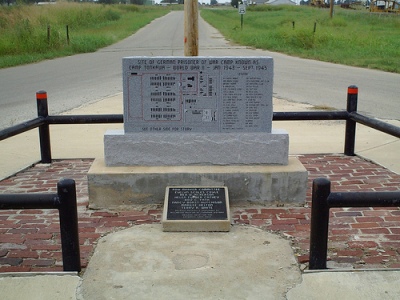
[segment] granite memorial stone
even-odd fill
[[[288,165],[288,133],[283,130],[271,130],[273,111],[272,106],[273,60],[269,57],[128,57],[123,59],[124,130],[108,131],[105,136],[105,160],[107,166],[142,165],[152,166],[161,165],[205,165],[262,164]]]

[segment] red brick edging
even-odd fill
[[[328,177],[332,183],[332,191],[400,191],[400,176],[380,166],[359,157],[348,157],[340,155],[300,155],[298,157],[309,172],[309,183],[306,204],[302,207],[273,207],[253,206],[243,208],[231,207],[234,223],[239,224],[247,224],[278,233],[290,239],[299,263],[306,263],[308,258],[310,219],[311,181],[318,177]],[[75,159],[54,161],[51,165],[38,164],[0,182],[0,193],[9,193],[56,192],[56,184],[62,178],[73,178],[76,182],[78,201],[79,225],[82,267],[86,267],[89,259],[99,238],[103,235],[116,230],[136,225],[160,222],[162,207],[146,208],[141,210],[115,212],[87,209],[88,199],[86,175],[93,160],[88,159],[84,160]],[[400,208],[337,208],[331,210],[328,252],[329,259],[338,264],[347,263],[356,268],[400,268]],[[62,271],[62,265],[58,215],[56,210],[0,210],[0,272]]]

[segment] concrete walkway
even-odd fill
[[[136,299],[257,299],[267,294],[270,299],[285,299],[286,292],[301,281],[301,276],[288,241],[259,229],[246,226],[234,226],[229,233],[206,233],[162,232],[162,225],[145,225],[133,227],[110,235],[101,240],[83,277],[83,282],[79,290],[84,299],[128,299],[135,295]]]

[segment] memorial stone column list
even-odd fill
[[[124,118],[125,132],[263,132],[271,132],[272,112],[272,91],[273,63],[270,57],[250,57],[242,58],[220,57],[216,58],[198,57],[170,57],[166,58],[156,57],[129,57],[123,59],[124,89]]]

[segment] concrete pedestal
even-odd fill
[[[289,157],[288,164],[279,166],[273,165],[220,166],[129,166],[107,167],[103,159],[95,159],[88,174],[89,204],[91,208],[119,209],[133,205],[154,204],[163,204],[166,186],[224,186],[228,187],[231,206],[245,202],[251,202],[265,205],[280,204],[301,205],[305,202],[307,183],[307,171],[297,158]]]
[[[275,129],[271,133],[263,132],[229,133],[156,133],[149,132],[145,133],[126,133],[122,130],[108,130],[104,137],[104,144],[105,162],[107,166],[162,166],[227,165],[286,165],[288,161],[289,137],[287,131],[280,129]]]

